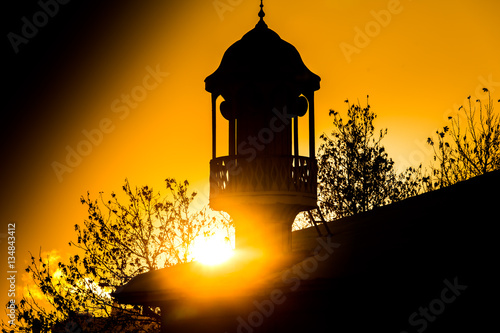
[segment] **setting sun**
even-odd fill
[[[221,232],[216,232],[215,234],[209,237],[206,237],[202,235],[196,238],[193,245],[192,256],[193,260],[201,263],[207,265],[217,265],[222,263],[226,261],[232,257],[233,253],[233,249],[230,242],[226,236]]]

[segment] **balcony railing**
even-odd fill
[[[210,192],[211,200],[220,195],[222,196],[238,194],[256,194],[260,192],[291,192],[316,195],[317,187],[317,167],[316,160],[313,158],[298,156],[260,156],[248,161],[248,157],[246,158],[235,156],[226,156],[211,160],[210,165],[210,182],[211,180]]]

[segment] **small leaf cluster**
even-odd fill
[[[362,107],[360,103],[352,104],[347,100],[345,101],[348,106],[346,121],[343,119],[339,112],[331,110],[329,114],[333,119],[333,130],[331,135],[322,134],[320,138],[322,142],[318,151],[318,188],[320,208],[329,219],[336,219],[359,213],[415,195],[422,191],[421,168],[408,168],[404,173],[399,174],[395,171],[394,162],[389,156],[381,142],[387,134],[387,129],[375,131],[374,121],[376,117],[369,104],[367,95],[366,107]]]
[[[494,113],[494,107],[490,92],[487,88],[483,88],[483,92],[489,94],[486,103],[477,98],[474,103],[468,95],[466,107],[460,106],[456,115],[448,117],[449,124],[437,131],[434,138],[429,137],[426,142],[434,148],[434,154],[431,168],[432,172],[432,188],[442,188],[473,177],[492,171],[500,169],[500,115]]]

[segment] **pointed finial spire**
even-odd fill
[[[259,22],[257,23],[256,27],[263,28],[267,28],[267,24],[265,23],[263,17],[264,19],[265,14],[263,10],[264,5],[263,4],[263,0],[261,0],[261,2],[260,7],[261,7],[260,11],[258,15],[260,18]]]
[[[258,16],[259,16],[261,21],[263,21],[263,19],[265,15],[264,11],[263,10],[264,5],[263,4],[263,0],[261,0],[260,8],[261,8],[259,13]]]

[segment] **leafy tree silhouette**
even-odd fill
[[[494,108],[490,93],[487,88],[483,88],[483,92],[488,92],[488,99],[485,104],[478,98],[474,105],[469,95],[468,100],[468,105],[459,107],[459,113],[454,117],[447,117],[451,124],[444,127],[436,132],[436,138],[428,138],[427,141],[434,149],[433,163],[431,167],[432,173],[432,188],[442,188],[473,177],[492,171],[500,169],[500,115],[494,113]]]
[[[330,136],[322,133],[321,138],[322,142],[318,151],[318,183],[319,205],[325,215],[330,219],[336,219],[352,215],[416,195],[424,190],[424,185],[421,167],[415,168],[411,167],[399,174],[395,170],[393,161],[389,156],[381,142],[387,133],[387,129],[382,130],[376,135],[373,122],[376,117],[375,113],[371,111],[367,96],[366,106],[362,107],[359,102],[355,104],[351,104],[346,100],[348,106],[346,123],[337,111],[330,110],[329,116],[333,116],[333,130]]]
[[[216,228],[224,228],[229,233],[231,223],[228,218],[205,209],[193,212],[191,205],[197,193],[188,192],[189,183],[167,178],[166,185],[170,195],[164,198],[147,186],[132,189],[127,179],[123,188],[124,198],[120,199],[114,192],[107,201],[101,192],[99,199],[92,200],[89,193],[80,202],[87,207],[88,217],[82,225],[75,225],[77,241],[69,243],[82,253],[71,256],[68,263],[55,263],[39,254],[37,259],[33,255],[27,269],[36,287],[44,296],[41,302],[33,292],[24,296],[17,306],[16,313],[19,325],[14,328],[2,322],[2,332],[157,332],[159,328],[159,309],[115,304],[109,294],[138,274],[188,261],[193,240],[200,235],[210,236]],[[435,148],[431,176],[423,176],[422,167],[411,167],[400,173],[396,172],[393,162],[381,142],[387,133],[387,128],[376,132],[373,123],[376,117],[367,100],[365,107],[345,101],[348,106],[346,123],[337,111],[330,110],[334,128],[330,136],[323,134],[318,152],[318,183],[319,205],[327,219],[336,219],[352,215],[413,196],[428,190],[446,186],[491,171],[500,169],[500,116],[494,113],[490,93],[485,87],[483,92],[488,92],[488,101],[484,104],[478,99],[474,107],[469,97],[468,109],[460,106],[458,117],[449,117],[451,124],[436,132],[437,139],[428,138],[428,143]],[[304,216],[297,219],[303,222]]]
[[[92,200],[89,194],[81,197],[81,203],[87,207],[88,217],[82,225],[74,225],[78,241],[69,243],[81,252],[69,258],[69,263],[53,262],[39,254],[38,259],[31,255],[31,262],[26,270],[31,277],[35,286],[43,295],[42,302],[37,298],[34,290],[23,297],[16,310],[19,324],[14,328],[2,322],[2,332],[155,332],[159,331],[159,309],[116,304],[109,294],[138,274],[189,261],[191,247],[195,238],[200,235],[210,236],[217,228],[224,228],[229,232],[230,221],[223,216],[212,212],[206,208],[193,212],[191,207],[196,194],[188,191],[189,182],[185,181],[181,183],[173,179],[166,179],[166,185],[170,195],[164,198],[147,186],[132,189],[127,179],[123,188],[124,197],[120,200],[114,192],[107,201],[101,192],[99,200]]]

